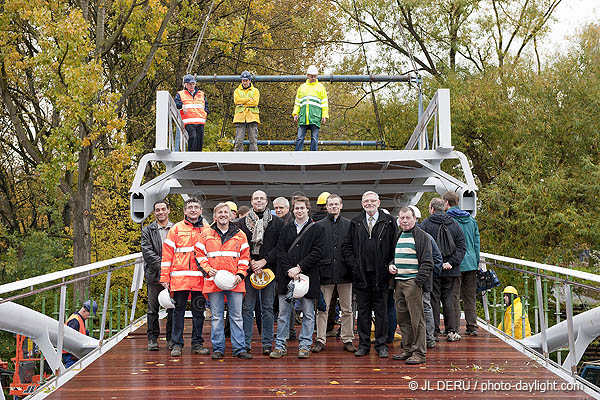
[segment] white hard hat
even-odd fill
[[[222,290],[231,290],[236,287],[235,280],[235,275],[227,270],[218,270],[214,278],[214,284]]]
[[[310,65],[307,70],[307,75],[318,75],[318,70],[316,66],[314,65]]]
[[[420,209],[413,205],[409,205],[411,206],[407,206],[413,210],[415,215],[417,219],[419,219],[421,218],[421,214]]]
[[[300,274],[296,277],[298,278],[294,280],[294,286],[293,297],[296,298],[301,298],[305,296],[308,292],[309,288],[309,277],[303,274]]]
[[[158,296],[158,300],[160,305],[164,308],[167,309],[171,309],[175,308],[175,306],[171,297],[168,289],[165,288],[165,289],[160,292]]]

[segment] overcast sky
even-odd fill
[[[554,13],[557,21],[550,24],[551,31],[545,42],[551,48],[562,47],[566,42],[564,37],[576,35],[577,29],[591,22],[600,22],[600,0],[563,0]]]

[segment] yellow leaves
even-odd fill
[[[409,376],[402,376],[402,379],[409,380],[413,380],[413,378]]]
[[[334,381],[330,381],[329,384],[332,385],[337,385],[341,384],[337,381],[333,380]]]

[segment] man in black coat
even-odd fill
[[[246,234],[250,248],[251,258],[247,276],[245,280],[246,291],[242,306],[242,314],[246,347],[246,351],[250,353],[253,330],[254,312],[257,299],[260,292],[261,308],[261,317],[262,327],[261,332],[262,352],[264,356],[271,353],[273,339],[274,319],[275,281],[270,282],[267,286],[261,289],[254,288],[250,281],[251,274],[267,267],[276,273],[277,258],[278,254],[277,245],[281,230],[284,225],[282,218],[272,215],[267,205],[269,201],[265,192],[258,190],[252,194],[251,200],[252,210],[243,218],[237,221],[237,225]]]
[[[371,345],[370,335],[371,331],[371,314],[375,311],[375,348],[380,358],[387,358],[389,354],[386,342],[388,326],[387,311],[387,300],[390,277],[388,269],[389,265],[393,263],[396,232],[397,228],[394,219],[380,208],[380,201],[376,192],[368,191],[362,195],[362,205],[364,212],[351,220],[351,224],[342,246],[343,259],[353,268],[353,285],[356,295],[358,314],[357,325],[359,337],[359,346],[354,356],[364,356],[369,353]]]
[[[457,341],[461,338],[458,332],[458,319],[457,321],[455,310],[458,305],[459,278],[461,275],[460,266],[466,250],[464,234],[461,228],[456,221],[445,212],[445,201],[440,198],[434,198],[430,201],[429,208],[430,216],[422,222],[421,228],[437,241],[439,231],[442,224],[446,225],[452,237],[455,246],[454,251],[450,254],[442,254],[443,260],[443,268],[439,277],[434,277],[431,293],[431,301],[434,318],[435,328],[435,337],[439,336],[440,308],[440,300],[443,305],[444,323],[447,336],[447,341]],[[443,251],[438,242],[438,247]]]
[[[331,305],[335,306],[335,298],[332,304],[332,295],[337,287],[342,314],[341,319],[341,338],[344,345],[344,350],[353,352],[357,350],[353,344],[352,289],[352,267],[343,259],[341,249],[343,241],[350,227],[350,220],[341,216],[340,212],[343,207],[342,198],[336,194],[331,194],[326,198],[327,217],[316,222],[325,228],[325,255],[319,264],[321,290],[327,307],[326,311],[317,311],[317,333],[316,342],[311,351],[318,352],[325,350],[328,313]]]
[[[291,298],[287,297],[290,281],[294,279],[294,285],[301,285],[297,280],[301,273],[309,278],[308,291],[300,298],[303,316],[301,332],[299,336],[299,349],[298,358],[309,358],[314,328],[314,300],[318,299],[320,294],[319,271],[318,265],[324,254],[324,242],[325,228],[311,221],[308,215],[310,204],[308,198],[301,196],[295,196],[292,202],[293,212],[296,219],[282,229],[278,245],[277,289],[279,305],[279,312],[277,328],[276,348],[270,353],[270,358],[280,358],[287,353],[287,340],[289,331]]]
[[[164,289],[160,282],[161,261],[162,253],[162,244],[166,237],[169,230],[173,224],[168,218],[170,210],[166,201],[159,201],[154,204],[154,215],[155,221],[142,229],[141,238],[141,246],[144,263],[148,302],[147,307],[147,327],[148,351],[155,351],[159,350],[158,339],[160,335],[160,329],[158,317],[159,306],[158,297],[159,293]],[[170,349],[172,345],[171,341],[172,319],[173,309],[167,309],[167,315],[166,338]]]

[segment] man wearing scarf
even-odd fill
[[[274,321],[274,312],[273,307],[275,296],[276,282],[272,282],[262,289],[255,289],[250,282],[251,273],[257,272],[264,268],[269,268],[273,271],[276,271],[277,253],[277,245],[281,229],[284,225],[283,220],[272,213],[267,206],[268,202],[266,193],[260,190],[252,193],[251,202],[252,209],[247,216],[238,220],[238,225],[245,234],[249,240],[251,259],[248,274],[245,280],[246,294],[243,301],[242,312],[246,351],[250,353],[252,339],[255,303],[260,293],[261,301],[261,310],[262,326],[261,339],[263,355],[269,355],[272,349]]]

